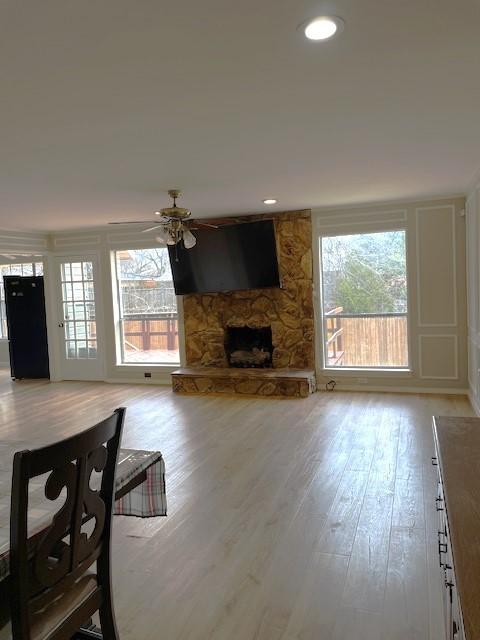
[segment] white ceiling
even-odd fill
[[[185,194],[182,203],[200,217],[266,210],[260,201],[269,195],[278,198],[278,210],[427,196],[463,192],[480,166],[480,3],[475,0],[312,0],[42,0],[2,0],[0,10],[0,227],[49,230],[75,228],[119,220],[154,218],[153,211],[168,204],[167,188],[181,187]],[[308,43],[295,28],[301,21],[318,14],[338,14],[347,22],[343,34],[327,43]]]

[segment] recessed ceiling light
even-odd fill
[[[300,25],[303,27],[305,35],[308,39],[317,41],[328,40],[342,31],[344,26],[344,22],[341,18],[334,16],[320,16]]]
[[[273,205],[277,203],[277,200],[273,198],[268,198],[263,200],[263,203],[267,205]]]
[[[161,215],[161,212],[159,211],[155,211],[155,215]]]

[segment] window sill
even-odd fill
[[[180,362],[176,363],[153,363],[145,362],[143,363],[117,363],[115,366],[116,369],[134,370],[137,369],[147,369],[167,371],[178,369],[181,365]]]
[[[324,375],[339,375],[343,377],[381,377],[387,375],[390,377],[398,377],[407,378],[412,377],[413,373],[410,368],[359,368],[337,367],[328,367],[320,369],[320,373]]]

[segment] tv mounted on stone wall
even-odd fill
[[[182,242],[174,246],[168,246],[175,291],[178,296],[191,293],[207,293],[280,287],[280,281],[276,247],[274,224],[271,219],[237,224],[223,225],[216,229],[198,229],[193,231],[198,241],[192,249],[185,249]]]

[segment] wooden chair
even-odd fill
[[[69,640],[73,637],[98,637],[78,630],[98,610],[100,618],[102,637],[106,640],[118,640],[112,602],[110,566],[110,543],[115,471],[125,412],[125,408],[119,408],[108,418],[82,433],[46,447],[15,453],[12,486],[10,571],[12,640]],[[65,501],[53,517],[50,525],[40,533],[29,535],[27,529],[29,480],[49,473],[44,489],[47,500],[57,500],[63,491]],[[102,474],[98,490],[93,490],[89,484],[93,470]],[[96,571],[91,570],[96,561]]]

